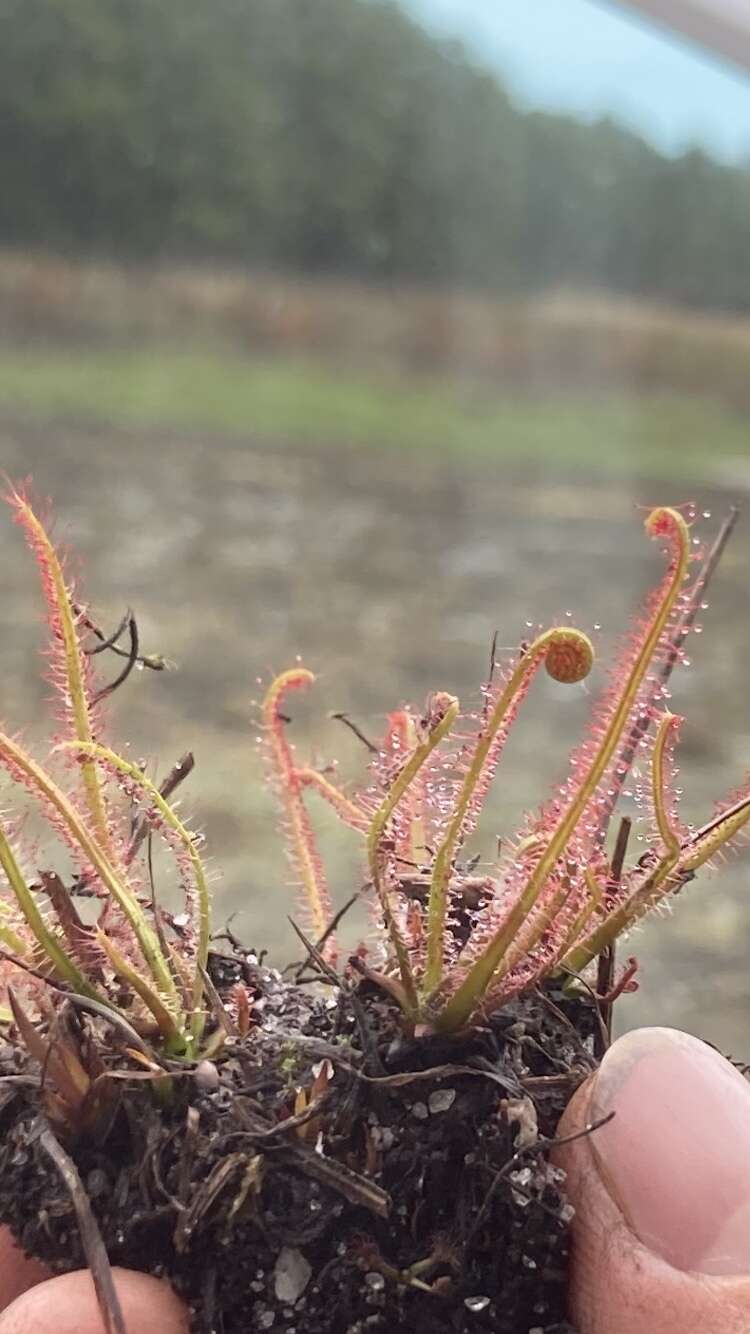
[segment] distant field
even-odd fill
[[[171,266],[139,268],[64,260],[50,256],[0,253],[0,410],[44,421],[60,418],[147,429],[152,426],[235,434],[281,442],[427,449],[470,458],[521,459],[605,473],[665,474],[716,481],[748,475],[747,414],[750,410],[750,321],[703,315],[587,294],[555,293],[541,299],[506,301],[464,292],[378,287],[340,280],[314,280],[228,270]]]
[[[67,260],[48,255],[0,251],[0,340],[10,344],[47,341],[99,346],[173,342],[205,345],[218,342],[246,353],[316,359],[368,373],[387,370],[409,375],[431,374],[527,391],[576,390],[668,391],[714,398],[732,407],[750,408],[750,319],[708,314],[589,292],[555,291],[535,297],[504,299],[478,293],[262,273],[239,269],[174,265],[131,266]]]
[[[0,411],[41,421],[65,420],[135,428],[164,427],[307,444],[428,450],[462,459],[537,462],[564,469],[662,476],[677,474],[684,480],[720,480],[716,468],[748,456],[747,425],[740,413],[714,402],[665,394],[634,397],[614,393],[529,396],[446,383],[424,376],[416,380],[384,374],[370,377],[289,359],[259,360],[232,352],[182,351],[171,348],[58,350],[27,348],[23,351],[0,347]]]

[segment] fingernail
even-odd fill
[[[651,1250],[679,1269],[717,1275],[750,1273],[750,1083],[722,1057],[695,1037],[674,1030],[653,1028],[634,1031],[619,1039],[605,1056],[594,1085],[590,1105],[592,1122],[615,1112],[612,1120],[592,1133],[589,1141],[604,1183],[636,1235]]]

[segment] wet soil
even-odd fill
[[[570,1093],[592,1067],[594,1021],[589,1007],[550,988],[510,1005],[463,1037],[405,1038],[391,1002],[368,983],[341,988],[291,985],[250,956],[213,958],[214,980],[222,990],[244,975],[252,995],[255,1026],[243,1039],[230,1040],[214,1062],[174,1073],[169,1087],[155,1086],[91,1016],[77,1020],[112,1076],[98,1119],[83,1133],[53,1120],[54,1135],[73,1161],[112,1263],[168,1277],[190,1304],[196,1334],[239,1334],[267,1330],[300,1334],[571,1334],[565,1317],[569,1208],[562,1174],[549,1163],[547,1149]],[[7,1045],[0,1057],[0,1221],[9,1222],[26,1250],[63,1272],[88,1261],[73,1195],[49,1151],[50,1086],[20,1050]]]

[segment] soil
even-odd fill
[[[398,1014],[384,994],[366,981],[345,989],[289,982],[248,954],[212,957],[212,976],[220,993],[244,977],[255,999],[250,1033],[228,1042],[220,1056],[158,1085],[123,1050],[126,1043],[95,1017],[76,1015],[73,1021],[112,1074],[96,1124],[82,1133],[53,1121],[54,1135],[75,1164],[111,1262],[168,1277],[189,1303],[199,1334],[240,1334],[268,1330],[288,1334],[573,1334],[565,1316],[569,1218],[562,1174],[549,1163],[547,1149],[566,1101],[593,1064],[595,1016],[589,1004],[566,998],[553,987],[527,995],[459,1038],[403,1037]],[[60,1271],[81,1267],[92,1259],[81,1237],[81,1201],[49,1151],[49,1089],[24,1050],[8,1045],[0,1057],[0,1220],[10,1224],[25,1249]]]

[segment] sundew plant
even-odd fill
[[[364,841],[367,870],[384,936],[379,958],[365,971],[398,1001],[409,1024],[418,1031],[457,1031],[555,973],[577,976],[619,936],[678,891],[741,834],[750,819],[750,781],[722,801],[700,829],[684,825],[677,815],[674,756],[681,720],[667,708],[669,674],[679,659],[730,525],[702,565],[690,529],[691,511],[656,507],[646,517],[645,530],[663,551],[667,569],[625,636],[600,698],[594,703],[584,739],[571,755],[566,779],[512,837],[503,840],[498,863],[479,876],[462,852],[476,826],[511,728],[521,719],[523,703],[535,674],[543,668],[558,682],[576,683],[588,676],[595,655],[587,635],[568,626],[548,628],[504,662],[494,663],[479,714],[461,716],[458,700],[445,693],[431,695],[421,713],[405,708],[393,713],[363,792],[351,796],[333,785],[329,774],[298,764],[286,737],[285,707],[289,693],[311,685],[314,675],[300,666],[274,680],[263,703],[263,746],[284,817],[285,833],[310,930],[332,959],[337,953],[335,938],[325,930],[332,914],[328,888],[305,805],[308,792],[320,796]],[[635,760],[646,775],[647,849],[632,867],[623,867],[610,832],[612,817]]]
[[[16,984],[31,985],[37,1000],[60,989],[103,1016],[125,1018],[133,1038],[144,1036],[174,1057],[193,1057],[200,1051],[205,1025],[204,990],[209,942],[209,893],[199,843],[158,788],[137,765],[104,745],[108,688],[99,686],[93,668],[95,652],[116,642],[92,634],[93,625],[45,525],[23,489],[12,489],[6,498],[38,563],[48,612],[48,678],[52,687],[57,729],[44,764],[37,760],[17,737],[0,731],[0,762],[9,777],[32,797],[52,834],[67,848],[76,870],[69,885],[55,870],[41,870],[32,884],[31,868],[54,853],[25,844],[23,819],[6,811],[0,822],[0,860],[8,891],[1,902],[0,945]],[[157,910],[138,857],[145,827],[161,834],[174,851],[186,897],[185,925],[178,935],[168,934],[164,915]],[[11,984],[5,1020],[12,1018],[28,1033],[20,1001]],[[86,924],[78,910],[83,897],[95,903],[94,922]]]
[[[362,791],[349,795],[331,781],[330,773],[300,764],[286,734],[289,697],[313,682],[312,672],[299,665],[273,680],[262,707],[262,747],[278,798],[314,956],[339,966],[331,903],[306,804],[312,795],[323,799],[360,840],[374,908],[373,939],[355,965],[396,1000],[410,1032],[459,1031],[553,974],[576,976],[621,934],[678,890],[743,831],[750,818],[750,783],[723,801],[700,829],[683,825],[676,815],[674,753],[680,722],[666,707],[666,681],[695,617],[723,538],[699,569],[688,518],[675,508],[651,511],[645,529],[664,551],[666,571],[627,635],[562,784],[503,846],[497,864],[478,873],[464,853],[535,675],[542,667],[557,681],[575,683],[587,677],[595,655],[586,634],[569,626],[548,628],[493,667],[478,713],[462,716],[454,696],[434,693],[420,712],[401,707],[392,714]],[[134,623],[127,618],[109,639],[97,628],[73,583],[69,567],[24,489],[11,488],[6,498],[39,566],[48,614],[48,673],[57,727],[43,762],[15,735],[0,731],[0,763],[14,787],[26,790],[54,841],[51,847],[28,841],[23,818],[9,809],[0,816],[0,861],[6,888],[0,903],[0,946],[8,1003],[0,1018],[16,1025],[31,1054],[47,1068],[59,1116],[81,1108],[96,1083],[96,1061],[60,1024],[61,998],[119,1029],[131,1057],[151,1073],[218,1053],[227,1035],[248,1033],[247,999],[221,1000],[210,978],[211,904],[200,840],[169,799],[180,774],[157,786],[138,763],[115,752],[107,739],[106,699],[123,675],[103,687],[93,667],[130,626],[129,667],[139,653]],[[649,850],[630,868],[613,856],[610,821],[636,755],[641,772],[648,772]],[[143,855],[147,832],[163,838],[174,855],[185,899],[185,911],[173,917],[157,905]],[[42,1038],[30,1010],[45,1019],[55,1040]]]

